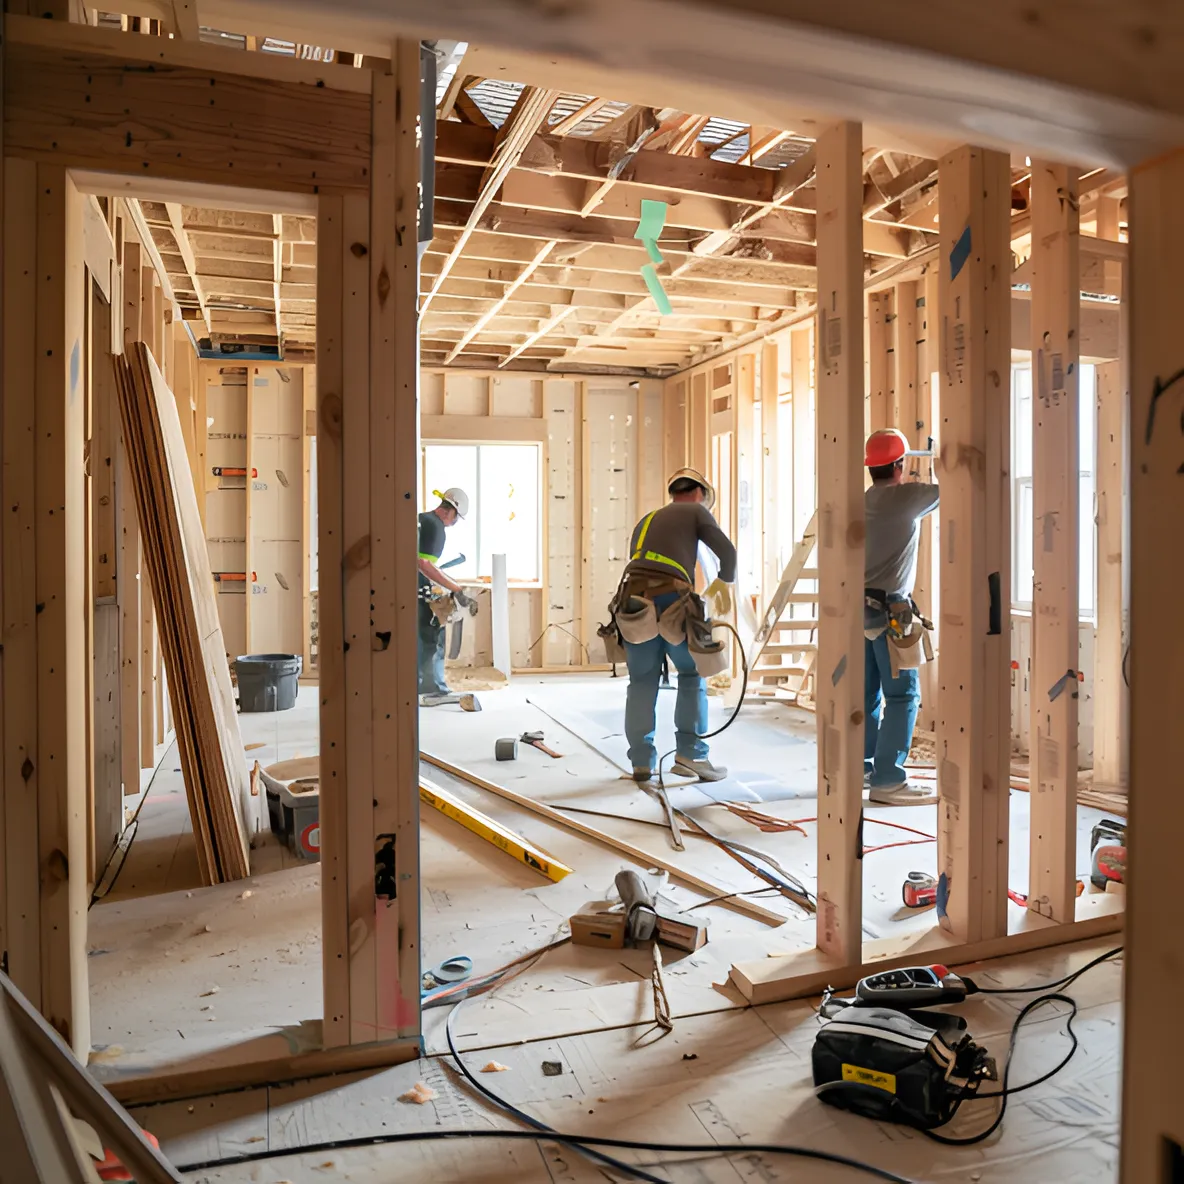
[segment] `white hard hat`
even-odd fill
[[[673,491],[671,487],[678,481],[689,480],[700,486],[704,491],[704,504],[709,511],[713,508],[716,498],[716,493],[710,483],[699,471],[689,467],[684,467],[678,469],[670,475],[667,484],[668,493]]]
[[[451,487],[442,492],[437,490],[433,492],[441,501],[450,505],[455,509],[459,517],[463,519],[467,516],[469,508],[469,499],[464,490],[458,487]]]

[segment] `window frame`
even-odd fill
[[[546,559],[545,540],[547,529],[546,500],[546,446],[544,441],[534,438],[486,440],[434,436],[421,438],[419,482],[421,511],[433,508],[434,501],[427,477],[427,451],[428,447],[472,448],[475,452],[476,487],[471,494],[475,516],[473,526],[476,543],[475,570],[471,576],[457,576],[458,582],[472,586],[489,587],[492,575],[481,573],[482,550],[481,507],[479,493],[481,474],[481,454],[483,449],[505,447],[532,447],[536,454],[537,496],[537,523],[535,565],[537,575],[533,578],[514,577],[507,562],[507,582],[510,587],[522,589],[543,589],[546,585]]]

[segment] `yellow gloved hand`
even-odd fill
[[[715,616],[725,616],[730,613],[732,604],[730,591],[726,583],[717,578],[706,589],[705,597],[709,603]]]

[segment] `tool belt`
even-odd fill
[[[891,595],[880,589],[865,588],[865,636],[871,641],[883,634],[887,636],[892,678],[898,677],[901,669],[919,668],[925,661],[932,661],[934,656],[930,634],[934,624],[924,616],[911,596]]]
[[[643,572],[625,572],[609,607],[610,622],[597,630],[604,643],[609,661],[619,661],[625,658],[624,643],[643,644],[660,635],[670,644],[676,645],[686,641],[700,677],[708,677],[726,670],[730,662],[730,650],[725,643],[714,638],[712,622],[707,614],[705,602],[694,590],[689,582],[675,577]],[[655,601],[658,596],[675,593],[676,598],[659,613]]]

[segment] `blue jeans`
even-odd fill
[[[887,635],[883,633],[873,641],[865,640],[865,749],[864,772],[870,775],[870,785],[879,788],[900,785],[907,780],[905,765],[909,755],[920,701],[919,672],[917,668],[902,668],[896,678],[892,678]]]
[[[443,694],[450,693],[445,678],[444,656],[446,630],[435,623],[435,617],[426,603],[421,600],[418,605],[418,694]]]
[[[663,657],[668,655],[678,675],[677,695],[675,707],[676,749],[678,756],[690,760],[705,760],[708,754],[708,745],[698,737],[708,730],[708,705],[705,681],[698,673],[686,641],[673,645],[658,635],[646,643],[624,643],[629,679],[626,699],[625,730],[629,746],[628,755],[634,769],[656,770],[658,757],[654,742],[656,723],[656,707]]]

